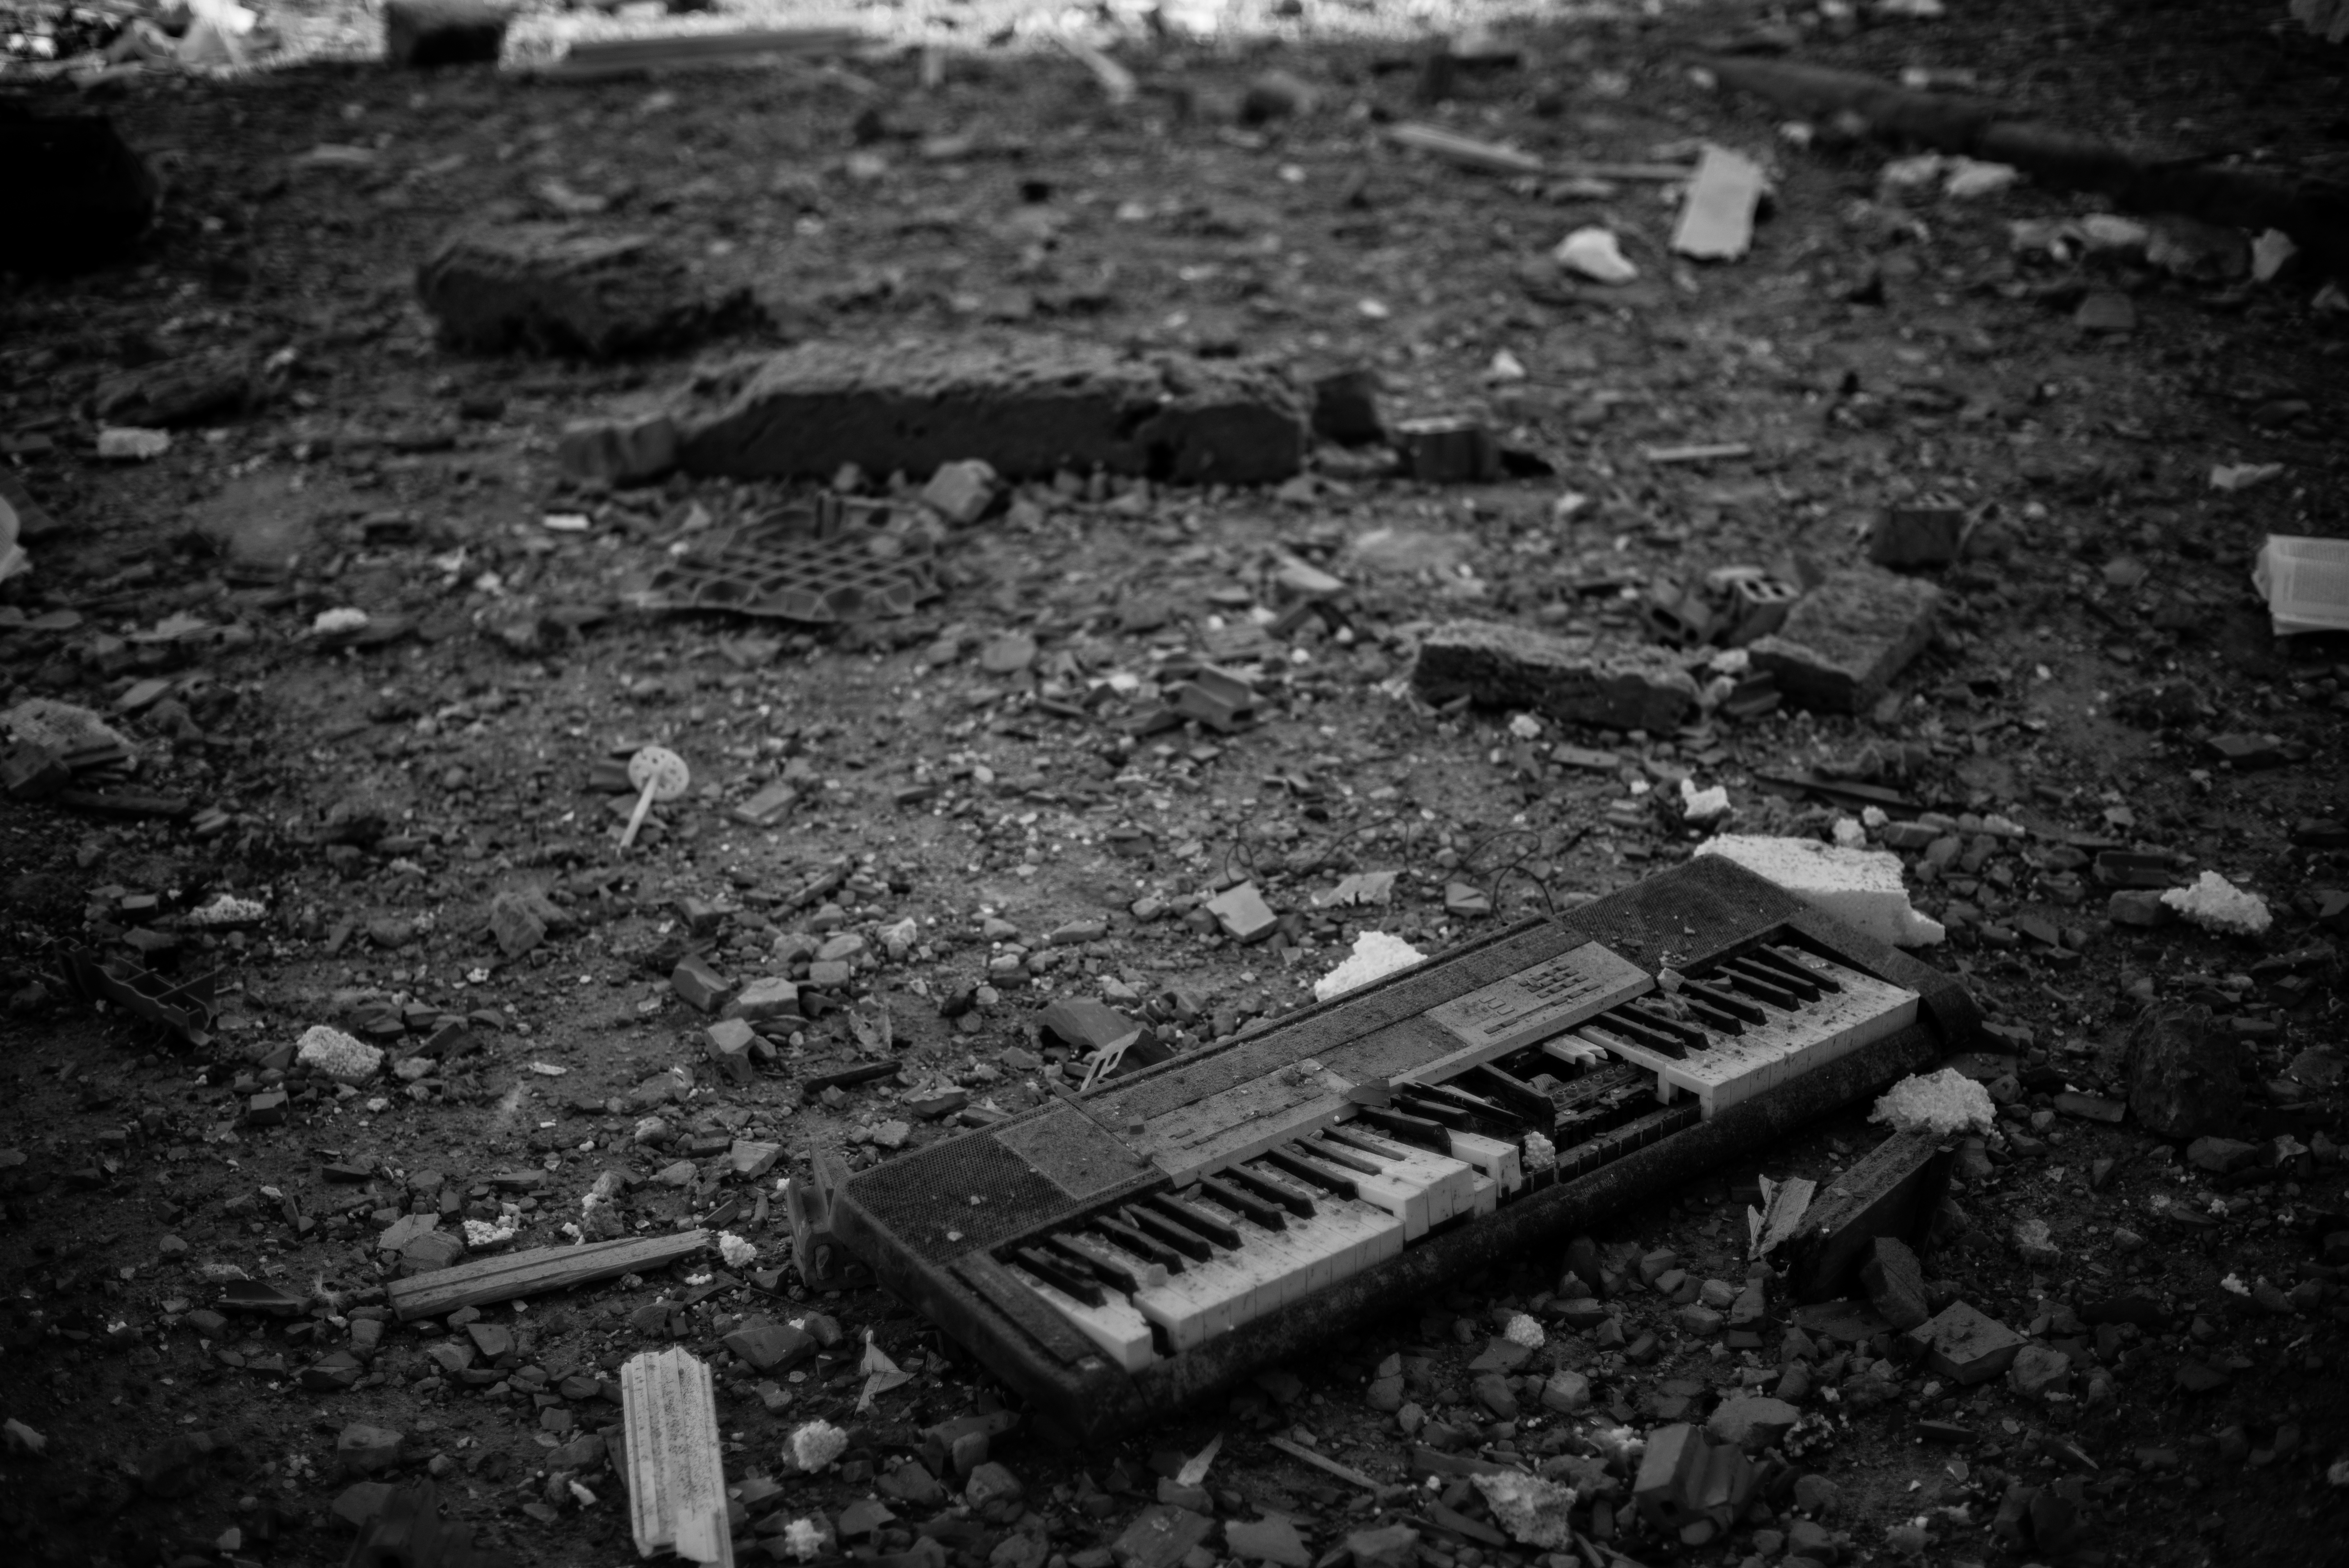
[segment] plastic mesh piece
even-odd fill
[[[849,512],[830,497],[812,508],[789,509],[720,533],[656,572],[641,601],[650,609],[716,610],[820,624],[904,616],[943,592],[932,557],[909,552],[905,542]]]

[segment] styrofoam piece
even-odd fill
[[[1877,1100],[1870,1120],[1889,1123],[1897,1132],[1930,1129],[1944,1137],[1966,1130],[1986,1133],[1992,1128],[1995,1108],[1985,1087],[1952,1068],[1945,1068],[1930,1075],[1912,1075],[1899,1081]]]
[[[1698,848],[1697,855],[1721,854],[1824,912],[1883,942],[1901,946],[1929,945],[1942,941],[1943,925],[1912,909],[1903,885],[1900,859],[1890,851],[1849,849],[1805,839],[1732,834],[1717,836]]]
[[[2191,923],[2227,934],[2258,935],[2269,930],[2273,918],[2264,899],[2237,888],[2220,873],[2207,870],[2189,887],[2172,889],[2163,893],[2160,901]]]
[[[1371,930],[1359,934],[1349,955],[1314,985],[1316,1001],[1327,1001],[1392,974],[1423,962],[1427,956],[1408,942],[1381,931]]]

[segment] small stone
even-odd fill
[[[1724,1315],[1702,1305],[1692,1304],[1678,1307],[1673,1315],[1675,1320],[1684,1331],[1699,1338],[1713,1338],[1722,1332],[1725,1325]]]
[[[2220,1175],[2226,1175],[2257,1163],[2261,1154],[2260,1145],[2229,1138],[2207,1136],[2192,1140],[2186,1150],[2187,1161],[2198,1169]]]
[[[2228,1134],[2243,1119],[2243,1078],[2238,1065],[2242,1047],[2214,1025],[2208,1006],[2151,1008],[2128,1033],[2128,1109],[2146,1130],[2169,1139],[2192,1139],[2202,1134]]]
[[[1795,1488],[1795,1506],[1805,1512],[1824,1517],[1833,1516],[1838,1505],[1840,1494],[1837,1487],[1825,1477],[1813,1472],[1797,1477]]]
[[[1272,1516],[1255,1521],[1230,1520],[1224,1524],[1225,1548],[1228,1554],[1245,1563],[1271,1563],[1282,1568],[1309,1568],[1314,1559],[1294,1524],[1286,1518]]]
[[[1588,1377],[1580,1372],[1561,1368],[1552,1373],[1544,1385],[1540,1397],[1544,1408],[1563,1414],[1576,1414],[1590,1406],[1592,1395]]]
[[[510,13],[503,7],[474,0],[387,0],[383,8],[386,57],[390,66],[419,69],[465,64],[494,65],[499,60]]]
[[[815,1354],[818,1347],[814,1338],[799,1328],[761,1317],[753,1319],[724,1336],[721,1343],[735,1356],[759,1372],[792,1367]]]
[[[1880,1235],[1872,1240],[1870,1257],[1862,1266],[1861,1278],[1870,1301],[1896,1330],[1906,1332],[1926,1323],[1930,1317],[1920,1264],[1914,1252],[1902,1240]]]
[[[1802,1417],[1795,1406],[1783,1398],[1756,1395],[1736,1395],[1723,1400],[1705,1423],[1707,1434],[1715,1442],[1733,1444],[1754,1452],[1776,1445]]]
[[[965,1499],[972,1507],[983,1507],[993,1501],[1017,1500],[1024,1494],[1024,1489],[1015,1475],[1001,1463],[990,1460],[974,1467],[965,1485]]]
[[[1472,1387],[1475,1401],[1495,1420],[1506,1421],[1515,1419],[1518,1412],[1518,1405],[1508,1377],[1499,1372],[1488,1372],[1478,1377]]]
[[[2024,1398],[2038,1399],[2048,1394],[2066,1391],[2070,1380],[2071,1358],[2067,1354],[2041,1345],[2025,1345],[2020,1348],[2007,1374],[2011,1387]]]
[[[363,1423],[353,1423],[342,1429],[336,1444],[336,1458],[345,1472],[365,1474],[395,1466],[400,1460],[404,1441],[403,1435],[397,1431]]]
[[[1419,1532],[1408,1525],[1397,1524],[1375,1530],[1356,1532],[1346,1536],[1343,1547],[1355,1568],[1419,1568]]]
[[[1963,1385],[1978,1384],[2001,1376],[2013,1366],[2024,1343],[2022,1336],[1963,1302],[1956,1302],[1925,1324],[1910,1331],[1909,1338],[1923,1350],[1931,1371]]]
[[[2107,916],[2116,924],[2149,929],[2168,924],[2176,918],[2175,911],[2164,903],[2160,891],[2143,889],[2121,889],[2112,892],[2107,900]]]
[[[1114,1560],[1123,1568],[1177,1568],[1216,1532],[1216,1522],[1212,1517],[1169,1504],[1154,1503],[1146,1508],[1111,1546]],[[1406,1559],[1382,1564],[1381,1568],[1416,1568],[1415,1562]]]

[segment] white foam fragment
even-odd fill
[[[1995,1109],[1986,1088],[1951,1067],[1928,1076],[1912,1075],[1897,1083],[1877,1100],[1870,1120],[1888,1123],[1898,1132],[1928,1129],[1943,1137],[1965,1130],[1987,1133],[1992,1127]]]
[[[729,1267],[745,1267],[756,1260],[760,1251],[755,1243],[730,1232],[724,1232],[719,1236],[718,1243],[722,1259]]]
[[[1541,1348],[1546,1340],[1545,1332],[1539,1323],[1529,1315],[1519,1313],[1511,1317],[1503,1335],[1508,1342],[1529,1350]]]
[[[814,1473],[837,1460],[847,1448],[847,1434],[822,1418],[803,1424],[792,1432],[789,1445],[794,1462],[802,1472]]]
[[[1722,855],[1773,882],[1823,913],[1837,917],[1880,941],[1901,946],[1930,945],[1944,939],[1942,924],[1913,910],[1903,885],[1901,861],[1895,852],[1834,846],[1806,839],[1730,834],[1716,837],[1697,848],[1696,855]]]
[[[381,1068],[385,1052],[328,1026],[313,1026],[298,1039],[295,1061],[338,1081],[358,1084],[371,1078]]]
[[[786,1548],[796,1561],[806,1563],[813,1561],[823,1550],[824,1534],[810,1519],[802,1518],[790,1522],[784,1532],[784,1542]]]
[[[314,634],[323,636],[347,635],[365,630],[371,623],[371,618],[366,611],[354,607],[336,607],[319,612],[314,620],[312,630]]]
[[[465,1240],[469,1250],[478,1251],[496,1247],[512,1241],[519,1232],[514,1215],[502,1215],[498,1222],[467,1218],[463,1223]]]
[[[1350,954],[1314,985],[1316,1001],[1328,1001],[1390,975],[1424,962],[1426,955],[1404,940],[1381,931],[1369,930],[1357,935]]]
[[[2192,885],[2164,892],[2161,902],[2192,924],[2227,934],[2259,935],[2268,931],[2273,920],[2266,902],[2258,895],[2240,890],[2217,872],[2205,870]]]

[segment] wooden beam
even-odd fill
[[[668,1265],[706,1250],[712,1238],[705,1229],[667,1234],[585,1243],[582,1245],[536,1248],[469,1263],[394,1282],[387,1289],[387,1301],[401,1322],[444,1315],[457,1309],[549,1294],[635,1272],[646,1272]]]
[[[626,1439],[623,1473],[628,1480],[632,1532],[641,1557],[669,1550],[689,1562],[734,1568],[723,1468],[709,1367],[681,1347],[636,1355],[620,1368]]]

